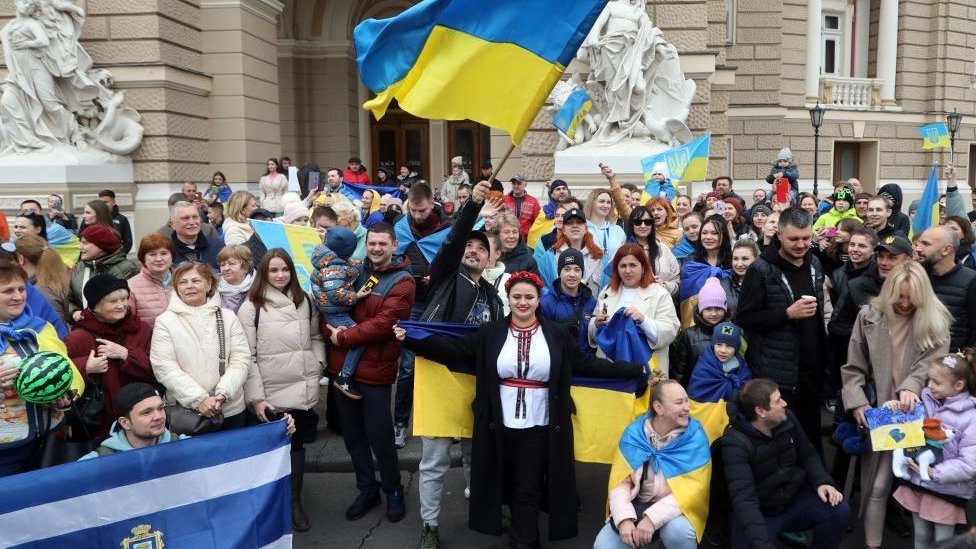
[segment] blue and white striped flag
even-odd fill
[[[9,477],[2,479],[4,497],[0,499],[0,548],[113,548],[146,549],[175,548],[213,549],[266,548],[292,548],[290,497],[290,442],[286,436],[284,420],[249,428],[217,433],[138,450],[129,451]]]

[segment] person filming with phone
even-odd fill
[[[736,322],[743,328],[748,345],[746,360],[756,377],[771,379],[777,383],[807,436],[821,454],[820,409],[827,344],[824,320],[824,275],[820,260],[810,252],[813,234],[810,214],[797,207],[789,207],[780,214],[776,237],[747,271],[742,284]]]
[[[63,197],[56,194],[52,194],[47,197],[48,211],[46,215],[49,225],[55,223],[72,232],[77,232],[78,226],[76,217],[71,213],[65,210]]]

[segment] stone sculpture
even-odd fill
[[[140,145],[144,132],[137,111],[122,106],[125,94],[110,90],[112,78],[108,71],[93,68],[92,59],[78,42],[85,19],[85,12],[72,2],[65,0],[16,0],[16,15],[0,32],[8,73],[0,103],[0,156],[73,150],[80,156],[101,151],[116,155],[130,155]]]
[[[683,76],[676,48],[664,39],[662,31],[654,26],[647,14],[644,0],[610,0],[576,56],[590,68],[586,87],[591,91],[594,116],[600,120],[598,126],[587,141],[599,146],[612,146],[625,141],[655,141],[672,147],[688,141],[693,137],[685,124],[695,90],[695,83]]]

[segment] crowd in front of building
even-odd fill
[[[609,504],[609,517],[593,544],[598,548],[644,547],[659,538],[668,549],[714,546],[773,547],[783,537],[826,548],[840,545],[853,509],[864,523],[866,547],[882,547],[886,523],[892,535],[914,536],[918,548],[953,537],[976,487],[976,256],[973,220],[957,187],[954,166],[947,165],[941,217],[922,231],[910,230],[916,206],[905,207],[900,187],[889,183],[871,195],[854,179],[837,182],[828,197],[801,192],[791,152],[784,148],[770,166],[768,183],[744,200],[728,175],[714,178],[711,191],[695,197],[679,194],[661,163],[645,188],[619,182],[611,166],[600,165],[606,185],[577,197],[563,180],[548,181],[543,201],[528,194],[525,177],[516,174],[504,187],[487,163],[473,179],[456,157],[445,183],[431,186],[413,166],[371,174],[355,156],[345,168],[292,167],[289,158],[269,159],[255,193],[233,189],[219,171],[202,193],[190,182],[170,197],[168,224],[136,241],[111,189],[102,191],[76,218],[59,196],[24,201],[13,222],[0,228],[0,384],[0,419],[24,427],[0,442],[0,477],[38,468],[40,451],[51,437],[91,443],[90,458],[285,417],[292,437],[292,518],[295,531],[307,531],[313,521],[302,502],[305,446],[317,436],[319,395],[327,399],[325,423],[342,436],[355,472],[357,493],[344,518],[357,521],[385,501],[388,521],[400,521],[407,513],[398,455],[410,435],[416,357],[472,366],[476,383],[471,439],[461,440],[471,530],[510,537],[513,547],[538,547],[540,512],[547,511],[549,539],[576,538],[578,506]],[[572,382],[571,376],[635,380],[650,393],[650,408],[620,435],[630,468],[606,494],[582,493],[575,483]],[[916,467],[895,483],[891,453],[862,448],[858,502],[841,492],[847,471],[841,439],[831,468],[824,462],[824,409],[863,440],[868,407],[911,410],[917,404],[957,436],[940,444],[942,459],[924,473]],[[12,389],[20,360],[41,349],[68,356],[87,386],[72,405],[27,403]],[[420,548],[438,548],[452,437],[423,437],[419,470]],[[303,291],[291,251],[264,245],[254,220],[315,228],[323,240],[311,255],[311,292]],[[470,336],[415,338],[400,321],[476,325]],[[711,482],[683,483],[681,465],[699,455],[711,464]],[[702,402],[727,406],[724,421],[707,421],[691,411]],[[653,367],[620,355],[621,340],[645,346]]]

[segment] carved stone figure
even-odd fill
[[[578,53],[578,57],[589,65],[590,70],[588,84],[596,84],[602,91],[601,101],[594,101],[595,108],[599,103],[601,122],[591,141],[597,145],[612,145],[628,139],[646,140],[652,139],[672,146],[691,139],[691,135],[685,124],[695,89],[694,82],[683,77],[676,48],[664,39],[662,31],[654,26],[647,14],[644,0],[613,0],[607,4]]]
[[[83,10],[69,0],[16,0],[16,15],[0,32],[8,74],[0,101],[0,121],[2,125],[0,155],[46,152],[66,147],[82,152],[97,149],[116,155],[129,155],[140,145],[144,133],[137,111],[121,106],[124,95],[110,90],[111,76],[107,71],[93,68],[91,58],[78,42],[85,17]]]

